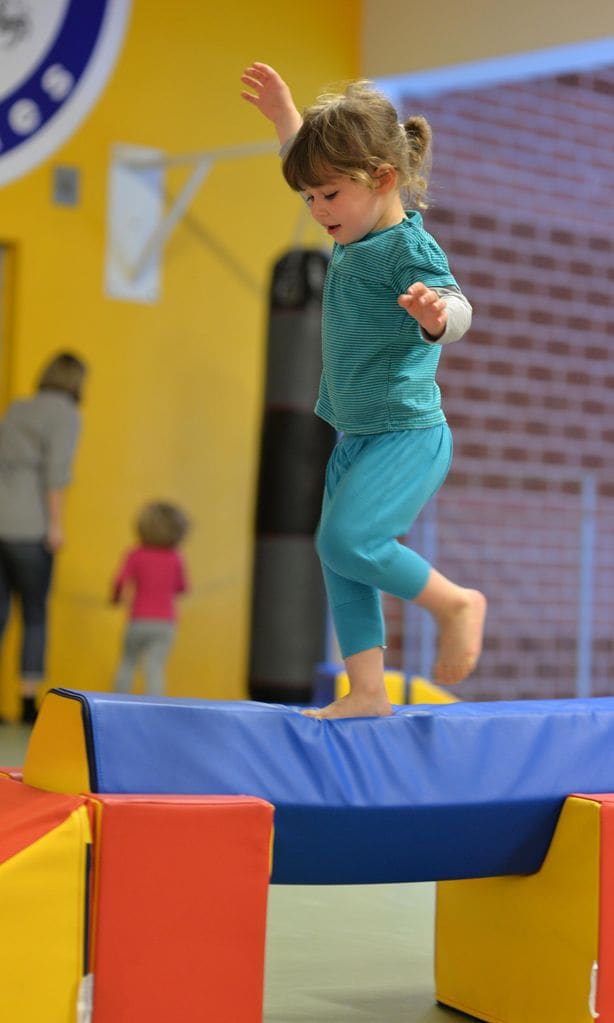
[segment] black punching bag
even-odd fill
[[[313,413],[321,371],[321,322],[322,294],[328,259],[327,253],[313,250],[291,250],[275,264],[271,286],[265,398],[261,439],[252,602],[249,692],[253,700],[287,703],[305,703],[311,700],[315,664],[324,659],[326,643],[326,600],[320,565],[314,547],[314,534],[320,515],[325,466],[335,441],[335,430]]]

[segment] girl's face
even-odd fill
[[[345,245],[359,240],[368,234],[394,225],[404,219],[404,212],[395,181],[390,179],[394,172],[389,171],[376,180],[376,187],[371,188],[366,184],[344,175],[333,176],[321,185],[307,189],[301,193],[310,209],[313,218],[326,229],[327,233],[339,244]]]

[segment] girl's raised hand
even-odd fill
[[[272,121],[282,144],[296,133],[301,125],[302,119],[294,104],[289,87],[277,72],[267,64],[255,62],[246,69],[241,77],[241,82],[254,91],[241,91],[242,98],[256,107],[268,119]]]
[[[421,282],[417,282],[398,298],[398,304],[416,319],[425,332],[435,340],[439,338],[444,333],[447,323],[447,311],[445,301],[439,297],[438,293]]]

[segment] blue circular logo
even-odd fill
[[[94,104],[114,67],[123,39],[132,0],[0,0],[0,185],[20,176],[44,160],[69,138]]]

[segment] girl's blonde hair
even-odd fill
[[[375,176],[382,166],[391,166],[396,170],[400,188],[411,204],[423,209],[427,207],[427,192],[431,150],[431,129],[425,118],[415,115],[400,124],[394,107],[386,97],[374,88],[370,82],[362,80],[348,84],[344,93],[325,93],[304,111],[303,123],[283,161],[282,169],[287,182],[294,191],[302,191],[322,184],[336,174],[346,175],[371,187],[376,188]]]
[[[145,546],[168,548],[176,547],[185,538],[190,526],[189,518],[178,506],[164,502],[151,502],[142,509],[137,519],[136,527],[139,538]]]
[[[42,372],[38,381],[37,391],[51,390],[63,392],[77,403],[81,401],[83,385],[87,369],[85,362],[75,355],[69,352],[61,352],[51,359]]]

